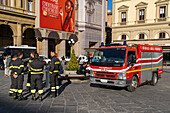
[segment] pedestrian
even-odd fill
[[[51,96],[53,99],[56,95],[56,93],[58,97],[59,93],[58,90],[59,92],[59,79],[58,78],[59,74],[58,73],[60,69],[60,64],[61,66],[60,61],[55,55],[55,52],[53,51],[50,52],[52,59],[51,58],[50,71],[50,84],[51,92]]]
[[[31,80],[31,86],[32,100],[36,100],[36,87],[38,88],[39,100],[42,101],[43,86],[42,85],[43,72],[44,66],[43,62],[39,59],[39,55],[38,53],[34,53],[34,60],[29,64],[30,66]]]
[[[9,67],[11,60],[11,55],[8,55],[6,65],[6,74],[9,78],[10,75],[10,72]]]
[[[33,60],[34,58],[35,51],[32,51],[30,54],[30,58],[28,62],[27,67],[29,68],[28,71],[29,71],[28,74],[27,82],[26,87],[27,85],[27,89],[30,93],[31,87],[31,75],[29,65]]]
[[[7,60],[8,56],[4,56],[5,58],[3,62],[4,62],[4,70],[5,68],[4,72],[4,76],[7,77],[8,77],[7,69],[7,65],[5,64],[7,64]]]
[[[22,59],[23,55],[23,53],[19,52],[17,54],[17,60],[16,57],[15,57],[14,61],[11,62],[10,67],[11,72],[11,76],[13,80],[14,89],[13,91],[15,92],[13,98],[14,96],[14,99],[22,100],[24,99],[22,94],[23,90],[23,84],[24,74],[23,72],[24,68],[24,64],[21,59]]]

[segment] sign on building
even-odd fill
[[[40,0],[40,22],[39,27],[44,28],[56,30],[68,32],[74,32],[75,30],[75,0]]]

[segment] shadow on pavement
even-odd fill
[[[94,84],[90,84],[91,87],[95,87],[107,89],[116,90],[126,90],[126,88],[122,87],[110,86],[104,85]]]

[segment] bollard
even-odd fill
[[[50,76],[49,69],[50,67],[48,65],[46,68],[46,87],[49,87],[49,74]]]

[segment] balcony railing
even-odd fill
[[[26,10],[21,8],[17,8],[4,5],[0,5],[0,10],[4,10],[12,12],[20,13],[28,15],[35,16],[35,12]]]

